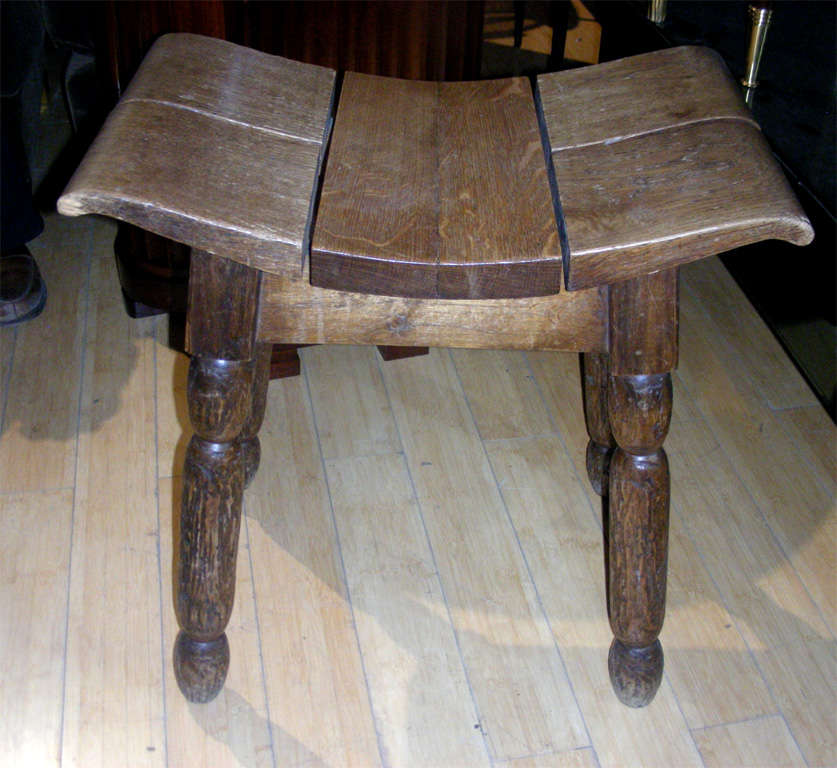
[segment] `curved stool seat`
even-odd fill
[[[371,293],[430,298],[509,298],[545,295],[559,292],[562,255],[568,289],[590,288],[676,265],[772,237],[803,244],[811,239],[810,227],[719,56],[705,48],[683,47],[590,68],[539,76],[537,83],[546,132],[539,135],[535,99],[525,78],[469,83],[419,83],[347,73],[340,98],[311,252],[311,282],[318,286]],[[550,191],[540,147],[542,139],[555,167]],[[557,227],[566,233],[559,246]]]
[[[561,252],[531,86],[526,78],[460,83],[415,82],[347,73],[342,86],[311,250],[311,282],[317,286],[369,293],[427,298],[476,299],[529,297],[558,293],[561,285]]]
[[[670,481],[664,442],[672,412],[672,373],[678,356],[678,266],[769,237],[806,245],[814,233],[719,56],[703,48],[677,48],[569,72],[485,82],[436,84],[336,73],[193,35],[167,35],[157,42],[58,202],[61,213],[110,215],[191,246],[187,344],[191,357],[187,392],[193,432],[184,463],[175,606],[180,630],[173,655],[178,684],[190,701],[208,701],[222,688],[230,658],[225,629],[231,613],[243,489],[258,468],[271,343],[333,343],[567,350],[581,353],[588,474],[595,491],[608,498],[608,614],[614,637],[607,664],[617,697],[633,707],[649,703],[661,680],[663,656],[658,637],[664,618]]]
[[[168,34],[156,41],[59,201],[59,211],[67,216],[94,212],[113,217],[193,247],[204,248],[244,264],[279,274],[300,274],[308,224],[333,93],[335,71],[272,56],[223,41],[190,34]]]
[[[678,265],[774,237],[804,246],[814,237],[810,225],[718,53],[709,49],[689,46],[655,52],[587,68],[543,75],[538,78],[566,229],[565,262],[567,288],[576,289],[618,281]]]

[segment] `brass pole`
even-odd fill
[[[772,10],[768,3],[751,3],[748,8],[751,24],[751,29],[744,76],[741,81],[746,88],[755,88],[758,84],[758,74],[767,33],[772,18]]]
[[[649,20],[658,25],[664,24],[666,17],[666,4],[667,0],[650,0],[647,15]]]

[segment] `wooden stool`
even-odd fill
[[[526,78],[447,84],[401,81],[347,73],[336,89],[336,73],[193,35],[168,35],[157,42],[58,203],[62,214],[108,214],[191,246],[188,402],[195,431],[185,460],[176,610],[181,629],[174,652],[176,677],[189,700],[207,701],[221,689],[230,659],[225,630],[232,606],[242,493],[259,464],[258,432],[264,413],[271,342],[569,350],[583,353],[584,408],[589,436],[587,467],[595,491],[608,497],[608,609],[614,634],[608,665],[617,696],[637,707],[651,700],[662,675],[662,650],[657,638],[664,618],[670,476],[663,445],[672,409],[671,371],[677,366],[678,265],[771,237],[806,245],[814,234],[718,55],[704,48],[678,48],[569,72],[542,75],[533,88]]]

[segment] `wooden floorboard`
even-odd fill
[[[0,661],[4,668],[0,697],[0,755],[13,756],[15,765],[59,766],[61,750],[62,698],[66,633],[67,586],[69,575],[69,545],[72,526],[73,489],[0,495],[0,519],[4,520],[3,554],[0,558]],[[50,525],[44,525],[43,518],[49,518]]]
[[[776,707],[783,713],[811,765],[828,765],[835,756],[834,692],[835,640],[822,618],[820,606],[814,604],[790,561],[785,556],[719,443],[703,423],[695,422],[671,431],[667,444],[671,453],[680,457],[681,471],[672,478],[672,494],[683,526],[695,542],[723,600],[769,688]]]
[[[448,351],[435,349],[425,358],[399,361],[384,366],[384,375],[408,464],[473,689],[480,720],[493,759],[502,760],[545,751],[561,751],[587,745],[587,737],[567,676],[509,519]]]
[[[388,455],[329,461],[327,471],[359,637],[384,762],[389,765],[491,765],[468,682],[457,644],[455,633],[444,604],[444,595],[402,455]]]
[[[80,767],[105,762],[153,766],[166,765],[165,721],[161,621],[161,594],[156,469],[156,432],[154,414],[154,317],[135,322],[126,316],[119,294],[108,287],[117,285],[115,263],[109,251],[113,228],[96,237],[91,270],[91,291],[84,350],[73,517],[63,714],[62,765]],[[52,376],[61,378],[61,361],[57,358]]]
[[[784,721],[779,717],[770,717],[749,722],[737,723],[696,732],[695,737],[707,768],[723,768],[731,764],[751,765],[763,768],[792,768],[804,764],[804,758],[795,742]]]
[[[746,365],[747,340],[737,337],[736,323],[719,324],[714,312],[715,304],[690,290],[684,290],[681,302],[681,360],[677,375],[700,410],[713,434],[720,440],[738,475],[785,553],[794,565],[806,587],[830,618],[837,612],[837,592],[834,579],[837,563],[833,484],[821,483],[797,448],[797,443],[777,419]],[[693,269],[684,269],[683,282],[691,288]],[[695,333],[701,322],[705,322],[715,334]],[[722,332],[722,327],[731,329],[722,333],[722,343],[712,343]],[[798,373],[794,369],[785,374],[798,379]]]
[[[249,539],[271,729],[278,766],[327,765],[331,766],[380,765],[381,761],[352,608],[348,598],[340,549],[337,542],[329,495],[305,378],[298,377],[274,382],[269,389],[265,423],[260,433],[264,472],[259,472],[245,498]]]
[[[130,320],[123,312],[113,261],[111,225],[48,219],[41,261],[52,302],[41,320],[0,333],[0,402],[6,402],[0,444],[0,565],[1,763],[25,766],[449,766],[489,764],[519,768],[614,766],[825,766],[837,763],[835,616],[835,428],[754,311],[716,262],[684,268],[681,361],[675,380],[674,416],[667,448],[673,473],[668,619],[662,634],[667,667],[658,697],[646,710],[626,710],[613,697],[605,668],[610,635],[605,608],[600,502],[586,480],[578,366],[575,355],[434,350],[429,357],[383,363],[374,348],[311,348],[303,351],[303,376],[270,384],[261,469],[246,496],[238,565],[236,607],[228,630],[233,657],[227,688],[211,706],[186,704],[169,668],[174,634],[171,569],[180,467],[188,433],[184,399],[187,359],[167,348],[165,319]]]
[[[56,217],[49,219],[49,226],[33,245],[32,249],[48,287],[49,300],[42,314],[28,323],[1,330],[6,339],[0,347],[10,370],[2,376],[5,408],[2,440],[0,444],[0,492],[42,490],[72,487],[74,482],[79,391],[84,333],[89,255],[91,251],[91,225],[89,221]]]

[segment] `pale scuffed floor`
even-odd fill
[[[166,347],[166,318],[129,319],[123,311],[112,254],[113,225],[103,220],[51,218],[33,247],[51,291],[45,315],[17,329],[0,329],[1,397],[0,496],[4,534],[0,539],[0,664],[0,763],[18,766],[475,766],[726,766],[830,765],[835,763],[835,427],[737,287],[716,259],[684,268],[681,289],[681,360],[675,379],[675,415],[666,445],[672,469],[672,524],[665,677],[657,699],[645,711],[626,710],[611,694],[606,668],[608,644],[599,502],[586,481],[577,358],[571,354],[433,350],[429,356],[383,363],[374,348],[315,347],[302,350],[303,376],[271,383],[261,469],[247,496],[240,543],[236,607],[228,631],[233,657],[227,687],[206,707],[186,704],[174,683],[169,660],[175,634],[170,571],[182,452],[188,436],[184,399],[187,359]]]

